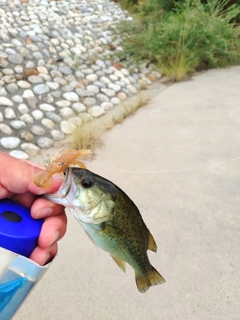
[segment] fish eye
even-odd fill
[[[86,178],[82,180],[82,186],[85,188],[90,188],[92,185],[92,181],[88,178]]]

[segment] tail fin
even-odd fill
[[[157,270],[153,267],[152,267],[149,273],[144,275],[145,274],[136,274],[136,282],[139,292],[143,293],[147,291],[151,286],[156,286],[154,285],[162,284],[166,282],[165,280]]]

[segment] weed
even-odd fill
[[[93,65],[99,58],[99,55],[96,53],[91,53],[86,56],[86,60],[90,61]]]
[[[70,67],[74,69],[78,69],[78,68],[82,63],[82,59],[79,57],[73,54],[71,54],[71,55],[67,57],[64,59],[66,63],[67,62],[70,66]]]
[[[132,103],[128,105],[123,105],[123,107],[121,111],[116,115],[112,116],[112,119],[111,119],[109,124],[105,126],[109,129],[113,127],[113,126],[122,122],[123,120],[131,115],[133,115],[139,108],[144,106],[145,105],[146,105],[149,100],[149,98],[143,97],[138,98],[135,103]]]
[[[140,61],[143,59],[148,59],[154,62],[170,79],[178,81],[184,78],[196,70],[219,67],[223,67],[236,64],[240,62],[240,29],[236,27],[234,23],[235,19],[240,13],[240,5],[228,5],[229,0],[207,0],[203,4],[201,0],[174,1],[174,8],[171,12],[163,9],[162,0],[145,0],[138,8],[137,18],[132,22],[125,22],[119,25],[119,29],[124,38],[123,45],[125,56],[136,61]]]
[[[78,126],[76,130],[72,133],[71,138],[73,148],[78,150],[81,149],[91,149],[96,141],[100,134],[100,129],[95,126],[94,126],[92,122],[82,122],[82,124]]]

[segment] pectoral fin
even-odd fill
[[[112,255],[111,256],[112,258],[116,263],[122,270],[124,273],[126,270],[126,265],[125,261],[122,260]]]
[[[157,252],[157,245],[152,235],[148,229],[148,249],[154,252]]]
[[[92,229],[93,227],[96,231],[100,231],[104,230],[105,226],[105,225],[104,221],[103,223],[97,224],[92,224]],[[97,245],[93,238],[92,237],[88,232],[89,231],[85,230],[86,233],[89,238],[94,245]],[[81,222],[80,224],[82,225]]]
[[[85,231],[88,237],[92,243],[96,246],[96,244],[91,236]]]

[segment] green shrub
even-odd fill
[[[162,9],[166,11],[171,11],[175,9],[176,5],[185,3],[185,0],[157,0],[158,6]],[[128,8],[135,10],[137,6],[141,6],[150,1],[148,0],[114,0],[115,2],[119,2],[124,9],[130,9]],[[234,4],[240,5],[240,0],[228,0],[225,6],[225,8],[229,8],[228,7]],[[207,4],[208,0],[201,0],[202,5],[203,4]]]
[[[135,60],[149,59],[157,64],[167,76],[174,80],[180,80],[197,69],[208,68],[222,67],[235,64],[240,62],[240,29],[235,27],[234,22],[240,11],[240,5],[227,6],[229,1],[225,0],[207,0],[205,4],[198,0],[190,0],[175,2],[175,9],[169,12],[164,11],[161,5],[162,0],[147,0],[139,7],[137,19],[133,22],[121,24],[120,30],[125,32],[125,37],[123,42],[124,52]]]

